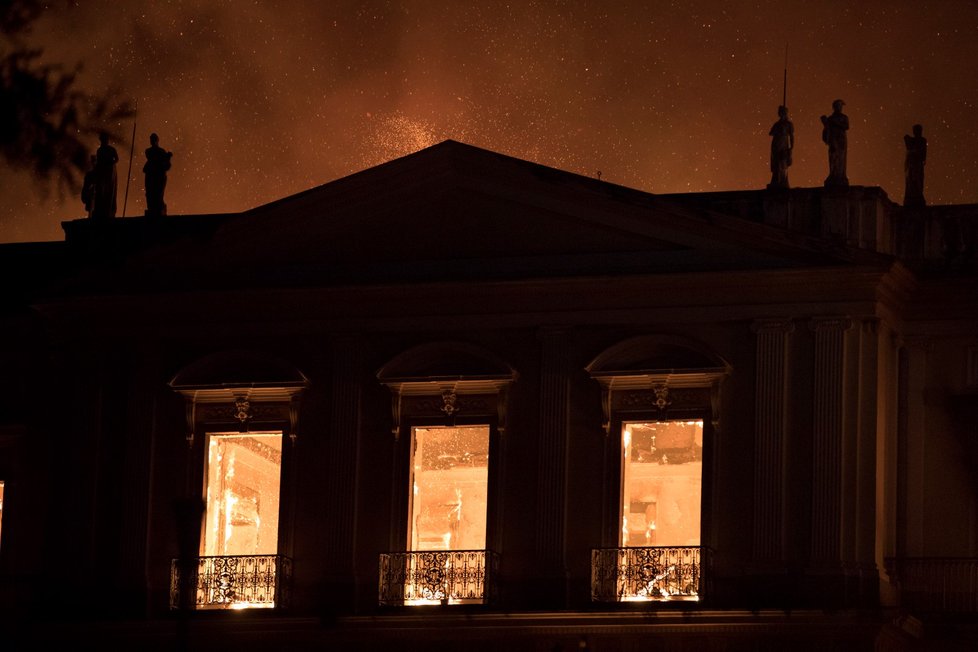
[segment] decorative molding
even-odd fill
[[[415,417],[420,416],[438,416],[450,418],[461,412],[470,415],[491,415],[494,411],[496,397],[483,395],[467,396],[450,393],[450,398],[444,396],[419,397],[411,396],[400,397],[401,416]]]
[[[234,400],[234,404],[235,408],[234,417],[244,425],[251,420],[252,416],[250,412],[251,404],[246,398],[239,397]]]
[[[875,317],[863,319],[861,326],[864,333],[871,335],[877,335],[879,331],[881,320]]]
[[[787,334],[795,331],[795,321],[791,318],[762,318],[754,321],[751,325],[751,331],[756,334],[767,333],[776,333]]]
[[[444,404],[438,409],[448,417],[452,418],[461,410],[457,403],[457,394],[452,390],[444,390],[441,397]]]
[[[604,419],[602,427],[606,437],[610,436],[610,432],[612,405],[612,393],[609,385],[605,384],[602,384],[601,391],[601,402],[603,415]]]
[[[433,422],[443,421],[447,425],[452,425],[457,416],[496,418],[498,431],[503,431],[505,427],[505,391],[501,388],[490,393],[485,393],[486,385],[480,381],[469,382],[462,380],[449,384],[425,382],[419,383],[420,387],[403,383],[391,388],[392,434],[397,442],[407,419],[427,419]],[[428,389],[426,393],[419,392],[421,388]]]
[[[243,426],[256,422],[267,421],[287,421],[291,423],[291,403],[255,403],[246,399],[237,399],[232,403],[197,404],[197,423],[216,422],[222,422],[237,423]]]
[[[187,440],[188,450],[193,448],[195,437],[196,413],[196,402],[192,399],[187,399],[185,402],[185,414],[187,429],[186,442]]]
[[[398,392],[392,392],[392,400],[391,404],[392,416],[392,434],[396,442],[400,439],[402,406],[403,396]]]
[[[847,331],[852,327],[853,323],[851,318],[847,316],[826,316],[824,317],[815,317],[809,320],[809,329],[814,332],[837,331]]]
[[[290,427],[288,435],[293,446],[294,446],[298,437],[298,425],[300,401],[299,395],[294,395],[290,401],[289,406],[289,425]]]
[[[652,389],[655,395],[655,406],[661,411],[669,406],[673,403],[669,398],[669,389],[667,385],[661,384],[663,385],[655,385]]]
[[[608,395],[608,412],[622,410],[634,411],[656,409],[663,412],[666,408],[681,409],[703,407],[709,400],[709,387],[701,387],[697,388],[683,387],[677,388],[670,385],[656,385],[642,390],[606,390],[602,393]],[[606,414],[606,420],[610,418],[610,414]]]

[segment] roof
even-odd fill
[[[448,140],[423,150],[236,215],[157,218],[156,232],[162,235],[159,218],[167,225],[165,237],[131,236],[128,241],[138,244],[119,265],[125,270],[110,281],[104,270],[82,282],[121,284],[127,291],[191,287],[348,285],[448,280],[519,279],[764,269],[789,269],[841,265],[852,262],[853,251],[773,227],[635,190]],[[128,220],[115,220],[104,225],[75,222],[70,227],[81,231],[120,230]],[[174,224],[198,224],[181,238]],[[86,233],[75,233],[75,239],[84,240]]]

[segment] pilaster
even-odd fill
[[[845,334],[852,326],[851,318],[841,317],[814,317],[809,325],[814,334],[813,437],[812,528],[812,562],[832,565],[838,564],[841,560],[842,465],[843,461],[845,366]]]
[[[330,526],[326,529],[324,559],[328,585],[352,585],[355,581],[356,519],[359,455],[358,437],[360,414],[360,396],[361,354],[358,340],[341,336],[331,342],[330,358],[331,368],[328,423],[329,455],[323,480],[328,498],[326,519]]]
[[[756,336],[754,471],[753,557],[756,563],[780,563],[784,558],[785,489],[784,485],[785,463],[784,459],[788,393],[787,384],[789,363],[788,354],[789,337],[795,328],[791,319],[762,319],[753,322],[752,329]]]
[[[566,524],[567,444],[569,428],[570,365],[568,359],[568,333],[559,329],[547,329],[540,333],[541,348],[540,397],[540,422],[538,444],[538,500],[536,522],[536,555],[541,573],[549,580],[563,582],[566,577],[565,530]]]

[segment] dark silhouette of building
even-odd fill
[[[109,649],[604,650],[651,649],[906,649],[968,639],[978,603],[978,279],[974,260],[978,206],[933,206],[906,212],[877,187],[653,195],[450,141],[244,213],[65,222],[65,242],[1,245],[0,358],[1,613],[11,650],[44,649],[88,640]]]

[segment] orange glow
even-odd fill
[[[277,550],[280,475],[281,471],[281,433],[213,433],[208,435],[208,461],[207,470],[205,530],[201,545],[201,553],[206,556],[275,554]]]
[[[700,542],[700,523],[702,466],[703,421],[671,421],[622,424],[622,495],[620,544],[625,547],[634,546],[698,546]]]
[[[412,551],[435,550],[480,550],[485,548],[488,473],[489,426],[466,426],[453,428],[414,428],[413,433],[413,452],[411,462],[411,502],[409,516],[409,546]]]

